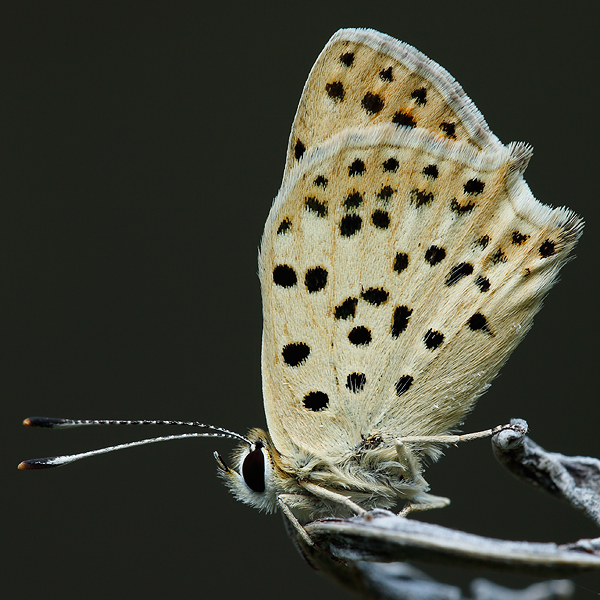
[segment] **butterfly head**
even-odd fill
[[[215,451],[215,457],[219,467],[219,472],[229,489],[237,499],[262,511],[273,512],[277,506],[277,495],[285,489],[284,480],[288,479],[277,465],[277,453],[268,433],[260,429],[254,429],[247,435],[249,443],[241,443],[232,455],[233,469],[226,465],[219,454]]]

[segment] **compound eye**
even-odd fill
[[[244,459],[242,466],[242,475],[245,482],[249,488],[255,492],[260,493],[265,492],[265,473],[264,456],[262,450],[262,445],[257,445]]]

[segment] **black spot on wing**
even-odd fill
[[[443,260],[446,256],[446,251],[443,247],[439,247],[435,245],[432,245],[426,250],[425,255],[425,260],[432,266],[436,265]]]
[[[371,287],[361,293],[361,298],[370,304],[375,306],[379,306],[384,303],[388,301],[389,293],[385,289],[381,288],[377,288]]]
[[[489,259],[492,264],[506,263],[507,259],[506,255],[501,248],[497,248],[490,256]]]
[[[318,217],[323,218],[327,216],[328,212],[328,208],[326,203],[318,200],[316,197],[306,197],[305,200],[305,209],[317,215]]]
[[[480,276],[475,280],[475,285],[479,288],[480,292],[484,293],[490,290],[490,281],[486,277]]]
[[[372,115],[377,114],[384,108],[384,102],[382,98],[377,94],[367,92],[363,98],[361,102],[362,107],[367,113]]]
[[[452,138],[456,138],[456,133],[455,129],[456,129],[455,123],[449,122],[443,122],[439,125],[441,130],[447,137]]]
[[[472,315],[469,319],[467,323],[468,327],[473,331],[480,331],[488,334],[493,335],[490,328],[487,320],[485,316],[479,312]]]
[[[281,235],[287,233],[291,230],[292,226],[291,220],[288,218],[286,218],[281,221],[276,234]]]
[[[329,399],[327,394],[321,391],[312,391],[305,395],[303,401],[304,407],[312,411],[316,412],[321,411],[326,409],[329,403]]]
[[[364,162],[360,159],[355,159],[348,168],[349,176],[362,176],[366,169]]]
[[[409,258],[407,253],[397,252],[394,259],[393,268],[397,273],[401,273],[403,271],[407,268],[409,263]]]
[[[275,284],[282,287],[287,288],[294,286],[297,282],[297,277],[295,272],[293,268],[288,265],[279,265],[274,268],[273,273],[273,280]]]
[[[547,258],[555,254],[556,250],[556,246],[554,242],[550,240],[545,240],[541,245],[539,249],[540,256],[543,258]]]
[[[459,215],[463,215],[468,213],[472,211],[476,206],[474,202],[468,202],[464,204],[460,204],[456,199],[452,199],[450,205],[451,211]]]
[[[412,385],[414,381],[413,377],[409,375],[402,375],[398,380],[395,385],[396,395],[400,396],[407,392]]]
[[[418,106],[424,106],[427,102],[427,92],[426,88],[423,87],[416,89],[411,93],[411,97],[415,102]]]
[[[350,343],[356,346],[363,346],[367,345],[371,342],[372,338],[371,333],[367,327],[363,326],[359,326],[353,328],[348,335]]]
[[[383,186],[381,190],[377,193],[377,198],[380,200],[387,202],[391,198],[394,193],[394,190],[388,185],[384,186]]]
[[[310,354],[310,349],[308,345],[300,342],[301,343],[293,343],[285,345],[282,351],[282,355],[285,363],[289,366],[296,367],[304,363]]]
[[[480,195],[483,191],[485,186],[484,182],[483,182],[478,179],[474,178],[469,180],[464,184],[463,188],[465,194],[476,195]]]
[[[351,67],[353,65],[355,56],[353,52],[346,52],[341,55],[339,59],[342,64],[347,67]]]
[[[304,154],[306,150],[306,148],[304,144],[298,139],[294,147],[294,155],[296,160],[299,161]]]
[[[366,383],[366,375],[363,373],[355,373],[348,374],[347,379],[346,387],[353,393],[357,393],[363,390]]]
[[[361,193],[355,190],[349,193],[344,201],[343,205],[346,210],[356,209],[356,208],[360,207],[363,202],[363,197]]]
[[[382,210],[377,210],[372,213],[372,217],[371,219],[374,226],[380,229],[388,229],[390,222],[389,212]]]
[[[491,242],[491,238],[487,235],[484,235],[480,237],[475,241],[475,245],[483,249],[485,249],[489,244]]]
[[[341,319],[346,320],[350,318],[350,317],[355,318],[356,310],[358,299],[352,297],[348,298],[335,308],[334,315],[337,320]]]
[[[355,214],[349,214],[351,215],[346,215],[341,219],[340,226],[340,234],[344,237],[350,237],[357,233],[361,229],[362,223],[362,219],[359,215]]]
[[[399,164],[398,160],[394,158],[390,158],[385,161],[384,161],[382,165],[384,170],[388,172],[394,172],[398,170]]]
[[[307,289],[310,293],[318,292],[325,288],[327,282],[328,274],[327,270],[322,267],[315,267],[307,270],[305,276],[305,285]]]
[[[428,330],[423,338],[423,341],[427,349],[433,350],[438,348],[442,344],[444,340],[444,336],[441,332],[430,329]]]
[[[391,332],[392,338],[398,338],[400,334],[404,332],[406,329],[413,311],[406,306],[398,306],[395,308],[392,320]]]
[[[518,231],[513,231],[511,238],[512,244],[515,245],[521,245],[525,243],[529,238],[530,236],[526,234],[523,234]]]
[[[396,112],[392,119],[392,123],[400,126],[404,126],[412,128],[416,127],[417,123],[413,116],[408,113],[404,111],[400,110],[401,111]]]
[[[468,263],[461,263],[452,267],[446,278],[445,285],[449,287],[455,285],[458,281],[464,277],[472,274],[474,269],[472,265]]]
[[[345,92],[343,84],[339,81],[326,83],[325,90],[327,94],[330,99],[336,102],[342,102],[345,96]]]
[[[393,81],[393,68],[390,66],[380,71],[379,76],[382,81],[389,82]]]
[[[438,167],[434,164],[430,164],[423,168],[422,173],[423,175],[432,179],[436,179],[437,178],[439,174]]]
[[[434,194],[432,192],[428,192],[415,188],[410,191],[410,201],[416,208],[420,208],[422,206],[427,205],[432,202],[434,198]]]

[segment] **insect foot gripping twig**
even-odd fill
[[[512,430],[505,430],[491,439],[494,453],[499,462],[520,479],[541,489],[569,503],[574,507],[582,511],[600,527],[600,459],[580,456],[571,457],[546,451],[527,436],[527,422],[514,418],[511,422]]]

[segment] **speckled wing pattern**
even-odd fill
[[[277,450],[288,457],[303,451],[335,462],[353,452],[365,438],[377,434],[390,444],[398,436],[442,434],[458,425],[530,327],[533,318],[582,231],[582,221],[567,208],[552,209],[535,200],[522,176],[532,152],[526,144],[502,145],[489,130],[482,116],[446,71],[410,47],[371,30],[341,30],[331,39],[311,72],[293,125],[284,180],[266,223],[259,264],[264,316],[262,367],[265,410],[270,433]]]
[[[503,146],[490,130],[482,115],[461,87],[447,71],[412,46],[375,31],[359,29],[345,29],[339,31],[332,37],[319,56],[308,77],[292,127],[286,161],[285,176],[307,150],[319,144],[348,126],[359,127],[389,123],[427,129],[433,133],[452,140],[463,141],[479,149]]]

